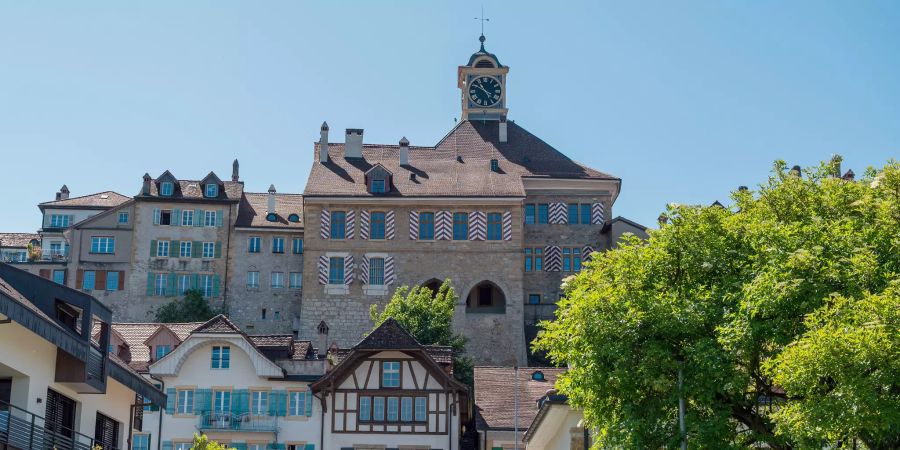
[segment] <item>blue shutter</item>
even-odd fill
[[[170,224],[173,226],[180,226],[181,224],[181,210],[179,209],[173,209],[172,211],[172,215]]]
[[[223,210],[218,210],[216,213],[216,226],[218,227],[222,227],[223,225]]]
[[[166,390],[167,399],[166,406],[166,413],[172,415],[174,412],[176,396],[176,391],[173,387]]]
[[[194,220],[194,226],[197,227],[202,227],[204,223],[204,221],[203,210],[197,209],[196,211],[195,209]]]
[[[172,441],[163,441],[162,444],[162,449],[165,450],[171,450],[173,449],[173,445]]]
[[[217,258],[221,258],[222,249],[222,245],[221,241],[217,241],[215,242],[214,253],[214,257]]]
[[[156,257],[157,255],[157,241],[155,240],[151,240],[150,245],[150,256],[152,257]]]
[[[159,208],[154,208],[153,211],[153,223],[154,225],[158,225],[160,224],[160,220],[161,212]]]
[[[238,415],[243,414],[248,412],[250,399],[249,396],[249,391],[245,389],[236,389],[232,391],[231,398],[231,412]]]
[[[147,287],[147,296],[152,296],[154,293],[154,288],[153,284],[154,278],[154,273],[150,272],[149,274],[148,272]]]
[[[211,410],[211,389],[196,389],[194,395],[194,414],[201,415]]]
[[[232,448],[236,450],[247,450],[247,444],[238,442],[236,443],[231,443],[231,445],[227,445],[224,447],[228,448]]]
[[[213,275],[212,297],[214,298],[218,298],[219,297],[220,289],[220,280],[219,275]]]
[[[176,296],[176,275],[173,271],[168,274],[167,287],[167,294],[170,296]]]
[[[305,397],[306,397],[306,416],[309,417],[312,415],[312,402],[313,396],[311,390],[307,390]]]
[[[315,450],[315,445],[311,443],[307,444],[306,443],[305,450]]]
[[[199,287],[199,275],[197,274],[191,274],[190,285],[191,289],[198,289]]]

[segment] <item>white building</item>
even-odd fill
[[[591,446],[590,431],[583,426],[583,411],[569,407],[567,396],[559,395],[554,391],[552,391],[538,401],[539,410],[524,436],[525,450],[588,450]]]

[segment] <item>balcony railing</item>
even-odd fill
[[[33,259],[30,259],[26,253],[7,253],[0,256],[0,260],[7,263],[45,262],[68,262],[68,255],[66,251],[50,252],[45,252],[35,256]]]
[[[236,414],[228,412],[206,412],[201,414],[198,428],[202,431],[212,430],[217,431],[267,432],[273,432],[277,431],[275,417],[267,415],[253,415],[249,413]]]
[[[71,429],[54,423],[49,423],[42,417],[0,400],[0,443],[12,448],[27,450],[91,450],[95,444],[94,439]],[[117,448],[103,450],[118,450]]]

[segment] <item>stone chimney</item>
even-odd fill
[[[399,142],[399,163],[401,166],[405,165],[409,165],[409,142],[404,135]]]
[[[232,182],[238,182],[239,180],[239,163],[237,159],[236,158],[233,162],[232,169]]]
[[[268,188],[267,209],[267,214],[275,213],[276,197],[275,198],[276,190],[273,184]]]
[[[69,194],[70,192],[66,185],[63,185],[60,190],[56,193],[56,200],[65,200],[69,198]]]
[[[150,195],[150,187],[152,179],[148,173],[145,173],[143,176],[142,195]]]
[[[323,164],[328,162],[328,134],[329,128],[327,122],[323,122],[320,129],[319,154],[319,162]]]
[[[346,129],[345,142],[345,150],[344,154],[345,158],[361,158],[362,156],[363,135],[364,131],[363,129],[353,129],[349,128]]]
[[[317,327],[318,339],[318,350],[320,355],[325,356],[329,349],[327,348],[328,342],[329,327],[324,321],[320,321],[320,323]]]
[[[507,121],[505,116],[502,116],[499,122],[499,131],[498,135],[500,143],[508,143],[508,136]]]
[[[851,170],[853,169],[848,169],[846,173],[841,178],[847,181],[853,181],[855,178],[855,173]]]

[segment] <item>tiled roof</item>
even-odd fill
[[[292,229],[303,229],[303,197],[299,194],[275,194],[275,207],[276,219],[273,223],[267,220],[268,199],[269,193],[244,193],[240,203],[236,227],[270,227]],[[296,214],[300,222],[292,222],[287,219],[292,214]]]
[[[515,197],[524,196],[523,177],[602,179],[618,179],[612,176],[579,164],[513,122],[508,122],[508,142],[500,143],[498,137],[499,124],[495,121],[482,122],[465,120],[461,122],[434,147],[409,147],[409,165],[399,165],[399,145],[363,145],[361,158],[344,159],[344,144],[329,144],[329,161],[323,165],[316,157],[304,192],[304,196],[374,196],[367,192],[364,174],[377,162],[393,173],[393,186],[390,192],[377,196],[430,196]],[[490,159],[498,159],[499,171],[493,172],[490,166]]]
[[[235,333],[244,334],[242,330],[223,314],[219,314],[214,317],[192,331],[191,334],[204,333]]]
[[[186,339],[193,330],[203,324],[199,322],[193,322],[191,323],[113,323],[111,328],[121,336],[129,348],[131,358],[129,365],[136,370],[140,372],[146,372],[148,366],[150,361],[150,351],[144,342],[152,335],[157,332],[160,326],[164,326],[173,331],[180,340]]]
[[[310,341],[294,341],[293,346],[291,357],[292,360],[298,360],[315,359],[316,353]]]
[[[38,207],[69,208],[87,207],[92,208],[113,208],[122,204],[131,198],[113,191],[105,191],[101,192],[62,200],[57,200],[40,203]]]
[[[490,428],[513,428],[515,424],[515,417],[512,406],[515,402],[516,384],[515,368],[511,367],[474,367],[474,384],[476,412],[476,425],[479,430]],[[519,428],[523,431],[531,424],[539,409],[537,401],[546,394],[548,390],[553,389],[557,376],[566,370],[561,368],[544,368],[528,367],[518,369],[518,382]],[[536,381],[532,379],[532,374],[536,371],[541,371],[546,381]]]
[[[355,346],[352,349],[370,350],[401,349],[417,349],[422,347],[417,340],[402,327],[394,318],[391,317],[386,320]]]
[[[453,353],[452,348],[448,346],[443,346],[429,345],[427,346],[423,346],[425,350],[431,357],[436,363],[443,365],[452,364],[452,359]]]
[[[40,236],[35,233],[0,233],[0,247],[8,248],[13,247],[25,248],[29,244],[31,240],[36,240],[40,241]]]
[[[261,348],[264,347],[286,347],[291,345],[293,338],[291,335],[273,335],[249,335],[250,341],[256,346]]]
[[[224,189],[220,189],[218,198],[205,198],[203,189],[200,185],[202,180],[177,180],[177,186],[172,196],[166,197],[160,196],[158,192],[158,183],[154,180],[150,185],[150,197],[154,197],[177,200],[186,199],[208,200],[213,201],[218,200],[239,201],[243,193],[243,182],[222,181]],[[138,197],[148,197],[139,194]]]

